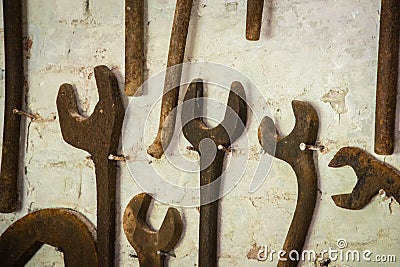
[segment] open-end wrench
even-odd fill
[[[81,214],[73,210],[67,209],[43,209],[28,214],[23,217],[11,225],[0,237],[0,266],[5,267],[24,266],[36,253],[44,244],[50,245],[59,249],[64,255],[64,262],[66,267],[83,266],[94,267],[98,266],[98,262],[96,244],[96,234],[94,226],[90,221]]]
[[[129,242],[133,247],[138,255],[139,263],[140,267],[163,267],[166,253],[167,255],[173,249],[180,239],[183,228],[183,223],[180,215],[177,209],[173,208],[169,208],[162,224],[158,231],[154,231],[148,224],[146,220],[147,214],[152,198],[151,196],[145,193],[141,193],[132,198],[125,210],[123,220],[123,225],[125,234]]]
[[[18,201],[18,187],[19,153],[21,117],[13,112],[14,109],[22,110],[23,87],[24,83],[23,66],[23,50],[22,27],[22,1],[18,0],[3,0],[4,34],[5,66],[5,103],[2,150],[0,182],[0,212],[5,213],[13,212],[17,209]]]
[[[234,141],[241,135],[245,128],[247,120],[247,105],[245,99],[245,90],[239,82],[232,82],[231,89],[229,95],[226,113],[222,122],[214,128],[209,128],[197,114],[202,105],[198,103],[194,104],[193,101],[203,96],[203,82],[200,80],[195,80],[190,84],[185,96],[183,109],[181,115],[184,124],[183,129],[183,133],[186,138],[192,145],[194,150],[200,154],[200,184],[202,187],[200,191],[200,205],[199,248],[198,267],[212,267],[217,266],[217,256],[218,210],[218,195],[220,188],[221,176],[223,168],[223,163],[226,149],[221,149],[221,147],[229,148]],[[189,104],[185,106],[185,102],[190,100]],[[203,187],[213,183],[213,186]],[[216,150],[215,157],[213,157],[215,149]]]
[[[124,110],[116,77],[106,66],[97,66],[94,70],[99,96],[99,100],[91,116],[87,118],[83,117],[79,114],[75,93],[72,85],[68,84],[61,85],[57,97],[57,105],[62,135],[65,141],[74,147],[85,150],[91,154],[95,167],[97,195],[97,229],[99,260],[100,266],[114,266],[115,238],[115,217],[116,211],[115,202],[117,166],[116,161],[109,160],[109,155],[116,155],[124,116]]]
[[[329,166],[336,168],[345,166],[349,166],[353,168],[357,176],[358,181],[352,192],[349,194],[341,194],[332,196],[333,199],[336,205],[342,208],[354,210],[358,210],[363,208],[371,201],[373,197],[377,195],[382,188],[388,196],[393,196],[400,204],[400,171],[385,163],[380,161],[367,152],[359,148],[353,147],[343,147],[335,154],[334,158],[330,161]]]
[[[317,175],[312,150],[304,149],[306,150],[299,149],[302,144],[314,145],[317,139],[319,124],[318,114],[310,104],[300,101],[292,101],[292,105],[296,121],[295,125],[291,133],[287,136],[283,137],[276,133],[273,120],[268,117],[264,117],[259,128],[259,140],[261,145],[266,152],[290,164],[296,174],[298,189],[298,195],[296,207],[292,221],[282,250],[288,254],[281,258],[286,258],[286,261],[279,261],[278,267],[296,267],[299,261],[292,261],[287,255],[292,251],[296,251],[301,255],[313,215],[315,207],[317,195]],[[273,148],[270,144],[274,137],[276,140],[276,146],[275,155]]]
[[[165,77],[160,116],[159,125],[157,135],[152,144],[148,147],[147,152],[151,156],[159,159],[164,153],[170,143],[174,133],[176,117],[176,108],[178,104],[179,92],[182,70],[182,66],[172,67],[183,63],[190,19],[193,2],[193,0],[176,0],[176,5],[171,35],[168,55],[167,66]]]

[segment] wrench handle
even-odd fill
[[[219,202],[218,199],[210,203],[210,199],[213,200],[219,195],[221,180],[217,179],[222,175],[223,163],[225,154],[222,150],[217,150],[214,160],[210,160],[208,153],[200,156],[200,166],[201,170],[200,175],[200,185],[204,186],[214,182],[212,187],[202,187],[200,191],[201,204],[206,203],[205,205],[201,205],[200,210],[199,242],[199,248],[198,267],[212,267],[217,266],[218,236],[218,206]]]

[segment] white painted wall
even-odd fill
[[[357,146],[372,152],[378,34],[380,0],[339,0],[265,1],[271,10],[263,16],[271,23],[264,21],[261,40],[254,43],[244,40],[246,0],[195,0],[186,55],[186,61],[213,61],[235,68],[249,77],[262,90],[271,108],[278,126],[287,135],[295,123],[290,103],[292,99],[307,100],[318,110],[321,125],[319,138],[328,148],[328,152],[317,156],[320,192],[314,217],[305,248],[319,252],[330,247],[336,248],[336,239],[346,238],[349,249],[370,250],[377,254],[397,254],[400,248],[400,209],[396,201],[378,196],[362,211],[348,211],[335,206],[330,196],[334,194],[350,192],[355,184],[356,178],[351,168],[333,169],[326,166],[337,150],[344,146]],[[89,12],[85,11],[82,1],[56,1],[37,0],[27,1],[27,36],[33,42],[27,62],[29,93],[27,97],[29,111],[47,118],[57,113],[55,101],[59,86],[66,81],[77,87],[83,112],[89,115],[98,99],[93,72],[95,65],[105,64],[114,69],[123,89],[124,61],[124,1],[108,0],[90,0]],[[85,158],[87,154],[63,142],[58,119],[50,122],[33,122],[29,124],[26,148],[22,210],[12,214],[0,214],[0,232],[28,212],[46,207],[66,207],[75,209],[88,217],[92,222],[96,223],[96,198],[93,162]],[[277,262],[267,263],[246,258],[254,247],[267,245],[277,250],[282,247],[296,203],[297,189],[294,173],[288,164],[275,159],[268,179],[256,193],[249,195],[247,190],[252,177],[246,175],[236,189],[221,201],[220,266],[275,266]],[[155,0],[148,2],[148,25],[146,29],[146,68],[150,77],[165,68],[175,1]],[[121,164],[118,191],[117,263],[121,266],[138,266],[138,261],[129,255],[135,253],[124,236],[121,224],[122,213],[129,200],[141,191],[130,176],[125,164]],[[186,225],[182,239],[175,251],[177,257],[170,260],[170,266],[197,266],[197,259],[199,215],[197,209],[180,209]],[[50,247],[45,247],[30,262],[30,266],[62,266],[62,255]],[[158,228],[168,207],[155,202],[150,220],[154,227]],[[254,155],[249,162],[250,168],[257,165],[260,149],[255,130],[250,135],[250,150]],[[379,158],[395,166],[400,166],[399,146],[397,142],[396,155]],[[335,262],[328,266],[360,266],[360,263]],[[167,170],[165,160],[154,160],[153,165]],[[0,95],[2,109],[4,98],[4,77],[0,75],[2,88]],[[362,263],[361,266],[397,266],[393,264]],[[0,66],[4,69],[2,42],[0,42]],[[315,266],[311,261],[301,266]],[[255,121],[251,121],[252,129],[256,129]]]

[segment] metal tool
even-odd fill
[[[112,72],[105,66],[97,66],[94,70],[99,96],[99,100],[93,112],[89,118],[82,117],[79,113],[75,95],[73,87],[69,84],[65,84],[61,85],[57,98],[57,105],[61,129],[64,140],[71,145],[77,148],[82,149],[90,153],[95,166],[97,197],[97,229],[99,260],[100,266],[114,266],[115,238],[115,220],[116,210],[115,210],[117,162],[108,159],[109,155],[116,155],[124,116],[124,110],[116,78]]]
[[[259,40],[260,36],[263,8],[264,4],[264,0],[247,0],[247,6],[246,27],[246,39],[251,41],[255,41]]]
[[[11,225],[0,237],[0,266],[5,267],[24,266],[36,253],[44,244],[56,247],[64,254],[64,260],[65,266],[84,266],[97,267],[98,263],[96,245],[96,238],[95,229],[91,222],[81,214],[73,210],[67,209],[43,209],[28,214],[23,217]]]
[[[16,211],[18,204],[18,183],[20,147],[20,135],[21,117],[13,113],[14,109],[22,110],[23,88],[24,84],[23,63],[22,15],[22,1],[14,0],[3,0],[4,34],[5,66],[5,103],[2,152],[0,182],[0,212],[5,213],[10,213]]]
[[[264,150],[268,153],[290,164],[296,174],[298,187],[298,197],[295,211],[283,248],[284,252],[296,251],[301,255],[313,215],[315,207],[317,195],[317,175],[313,155],[313,150],[306,149],[300,150],[300,143],[311,144],[315,144],[317,139],[319,124],[318,114],[310,104],[300,101],[292,101],[292,105],[296,121],[295,125],[292,131],[288,136],[284,137],[277,134],[272,119],[268,117],[264,117],[260,125],[258,135],[259,141]],[[292,261],[289,257],[286,261],[279,261],[278,267],[296,267],[299,261]],[[276,139],[276,149],[274,155],[274,148],[271,146],[273,137]],[[286,253],[285,257],[288,257]]]
[[[143,81],[144,52],[144,0],[125,0],[125,94],[128,96],[137,96],[141,94],[141,92],[137,92],[138,88],[142,85]]]
[[[176,245],[180,239],[183,228],[183,222],[178,210],[174,208],[169,208],[162,224],[158,231],[154,231],[148,224],[146,220],[149,207],[152,200],[151,196],[145,193],[141,193],[132,198],[125,210],[123,220],[123,225],[125,234],[129,242],[133,247],[138,255],[139,263],[140,267],[163,267],[166,254],[167,255],[172,255],[170,252]]]
[[[363,208],[371,201],[373,197],[377,195],[382,188],[388,196],[393,196],[400,203],[400,172],[392,166],[380,161],[367,152],[359,148],[353,147],[343,147],[338,151],[330,162],[328,166],[336,168],[345,166],[349,166],[353,168],[357,176],[358,181],[352,192],[349,194],[341,194],[332,196],[333,199],[336,205],[345,209],[358,210]]]
[[[170,41],[166,74],[165,77],[163,94],[161,108],[159,124],[157,135],[154,141],[148,148],[147,153],[153,157],[159,159],[164,153],[164,151],[170,143],[174,132],[176,117],[176,109],[178,102],[180,84],[182,69],[181,67],[172,67],[183,63],[189,24],[193,0],[177,0],[173,24]]]
[[[219,149],[220,147],[229,148],[234,141],[241,135],[245,128],[247,117],[247,105],[245,99],[245,91],[241,84],[237,81],[232,83],[227,105],[231,108],[226,110],[225,116],[222,122],[214,128],[210,128],[203,122],[201,117],[198,117],[202,105],[199,98],[203,96],[203,84],[202,80],[195,80],[190,84],[185,96],[183,109],[181,114],[183,123],[183,133],[186,138],[192,145],[194,150],[200,154],[200,184],[202,187],[200,190],[200,205],[199,247],[198,266],[203,267],[217,266],[217,248],[218,218],[218,202],[220,186],[220,178],[223,168],[223,163],[226,151],[225,149]],[[212,182],[213,186],[207,187],[203,187],[211,184]],[[215,157],[212,152],[216,150]],[[215,199],[215,201],[209,201]]]
[[[396,106],[399,56],[399,41],[400,19],[400,1],[396,0],[381,0],[381,9],[379,39],[378,65],[377,78],[376,103],[375,126],[375,143],[374,147],[375,153],[383,155],[393,155],[395,138],[395,128]]]

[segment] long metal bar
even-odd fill
[[[17,209],[18,201],[18,178],[19,156],[20,130],[21,117],[13,113],[13,109],[22,109],[23,85],[24,81],[23,70],[23,51],[22,28],[22,1],[18,0],[3,0],[4,34],[5,60],[5,104],[3,133],[2,156],[0,180],[0,212],[5,213],[13,212]]]
[[[377,154],[386,155],[393,154],[394,150],[396,106],[399,54],[399,37],[400,23],[399,19],[400,9],[400,1],[396,0],[382,0],[381,5],[381,11],[379,37],[378,69],[377,74],[376,107],[375,130],[375,142],[374,149]]]
[[[142,85],[143,81],[144,41],[144,0],[125,0],[125,92],[127,96],[139,96],[142,92],[138,92],[138,88]]]

